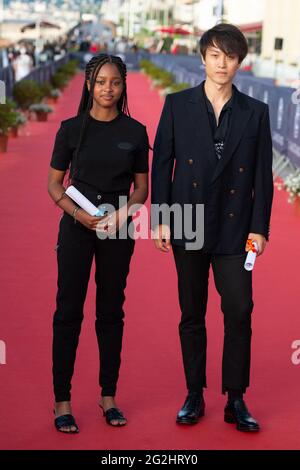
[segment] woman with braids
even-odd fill
[[[148,194],[148,138],[145,126],[130,117],[127,100],[126,81],[126,66],[119,57],[101,54],[92,58],[86,67],[82,96],[77,115],[62,122],[56,136],[49,172],[48,192],[57,205],[64,211],[60,223],[57,246],[58,276],[58,287],[53,325],[53,379],[55,399],[55,426],[58,431],[76,434],[78,427],[71,410],[71,382],[83,315],[83,310],[92,262],[95,258],[96,306],[96,333],[99,347],[100,363],[99,383],[101,388],[100,406],[108,424],[115,426],[123,426],[128,422],[116,404],[115,398],[121,358],[123,327],[123,305],[125,298],[124,293],[130,262],[134,249],[134,238],[120,236],[120,230],[128,227],[135,204],[144,204]],[[64,179],[68,169],[71,183],[96,206],[108,204],[114,207],[115,211],[100,217],[91,216],[77,205],[65,194]],[[107,234],[106,238],[99,236],[100,231]],[[133,182],[134,190],[129,194]]]

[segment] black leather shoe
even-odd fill
[[[250,414],[243,399],[237,399],[232,402],[227,402],[224,412],[224,421],[228,423],[236,423],[236,427],[239,431],[252,432],[258,432],[260,429],[260,427],[256,420]]]
[[[177,416],[176,422],[179,424],[196,424],[203,415],[204,417],[205,405],[203,396],[197,392],[190,392],[187,397],[183,406],[179,412]]]

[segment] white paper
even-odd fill
[[[102,215],[97,207],[92,203],[79,191],[73,186],[72,185],[67,188],[66,193],[69,197],[73,200],[83,209],[90,215],[93,216],[98,216]]]
[[[245,262],[244,267],[247,271],[252,271],[254,266],[257,254],[257,253],[250,250],[247,255]],[[253,242],[253,244],[257,251],[257,243],[255,242]]]

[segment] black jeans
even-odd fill
[[[245,391],[249,384],[251,337],[252,333],[251,326],[251,314],[253,309],[252,292],[252,273],[245,270],[243,266],[247,253],[239,255],[216,255],[206,254],[201,250],[186,250],[182,247],[173,245],[173,250],[178,277],[179,302],[182,314],[179,330],[187,389],[191,391],[198,391],[206,386],[206,354],[207,342],[205,318],[208,296],[208,281],[210,264],[212,264],[216,288],[221,297],[221,308],[224,315],[224,339],[222,369],[222,392],[232,389]]]
[[[83,317],[83,309],[87,291],[92,263],[94,256],[96,265],[95,280],[97,288],[96,295],[96,333],[98,342],[100,359],[100,369],[99,380],[102,396],[115,396],[121,360],[121,354],[124,319],[123,305],[125,298],[124,292],[131,258],[133,253],[135,241],[130,238],[126,239],[109,239],[101,240],[97,237],[96,232],[88,229],[78,222],[75,225],[72,217],[64,213],[60,222],[57,249],[58,273],[58,287],[53,325],[53,381],[55,398],[57,402],[70,400],[71,381],[74,369],[75,359]]]

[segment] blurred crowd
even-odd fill
[[[128,52],[138,52],[138,47],[134,40],[123,37],[112,38],[105,41],[101,41],[100,38],[94,38],[90,35],[85,36],[78,44],[78,49],[80,52],[84,52],[93,54],[101,52],[109,52],[115,54],[120,54]]]
[[[33,68],[42,65],[46,62],[58,60],[66,54],[67,50],[66,44],[60,39],[54,42],[48,41],[41,46],[34,41],[21,41],[6,48],[1,48],[1,54],[0,67],[4,68],[11,64],[13,69],[16,81],[21,80],[24,76],[28,75]]]

